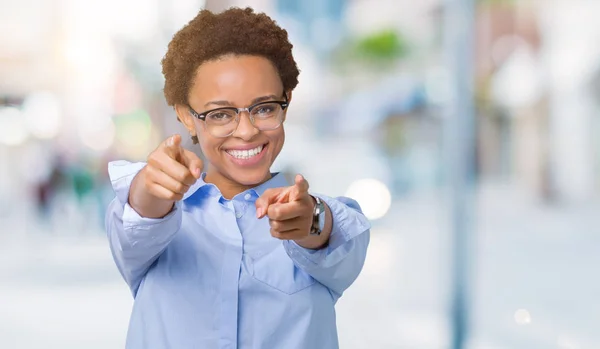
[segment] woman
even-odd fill
[[[281,174],[271,173],[269,169],[283,147],[285,135],[283,126],[299,73],[286,32],[264,14],[256,14],[250,9],[231,9],[217,15],[204,10],[172,38],[162,63],[165,79],[164,96],[208,160],[206,165],[193,153],[181,147],[179,135],[171,136],[149,155],[147,163],[113,162],[108,167],[116,197],[108,208],[106,226],[114,261],[135,297],[127,339],[127,348],[223,348],[329,349],[338,347],[334,304],[357,277],[363,265],[369,240],[369,223],[354,200],[310,194],[308,182],[300,174],[290,186]]]

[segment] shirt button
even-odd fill
[[[247,195],[246,193],[244,197],[245,199],[246,200],[250,200],[251,198],[251,194],[247,193]]]
[[[243,216],[243,212],[237,212],[236,214],[236,218],[238,218],[238,219],[242,217]]]

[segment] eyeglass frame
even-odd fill
[[[206,122],[206,116],[211,113],[215,111],[224,110],[235,110],[236,114],[237,124],[239,127],[240,118],[240,114],[246,110],[252,125],[256,128],[262,131],[274,130],[280,127],[283,122],[283,119],[278,126],[274,128],[262,130],[254,124],[254,118],[252,115],[251,111],[257,107],[262,105],[275,103],[280,105],[282,109],[282,113],[289,105],[287,98],[287,94],[284,93],[284,97],[285,101],[268,101],[260,102],[245,108],[229,107],[222,107],[213,109],[200,113],[196,112],[188,103],[190,114],[198,119]],[[230,134],[221,137],[227,137],[233,134],[237,130],[237,126]]]

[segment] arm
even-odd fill
[[[119,270],[135,296],[140,284],[148,270],[171,241],[181,225],[182,219],[181,205],[180,201],[189,188],[199,178],[203,165],[202,161],[193,153],[181,147],[181,136],[175,135],[163,142],[148,157],[148,163],[137,163],[133,164],[123,161],[109,163],[109,174],[116,197],[109,205],[106,215],[105,224],[112,253]]]
[[[327,245],[320,249],[314,250],[303,247],[293,240],[287,240],[283,242],[287,253],[297,266],[309,274],[318,281],[330,289],[337,299],[356,280],[364,264],[370,237],[370,224],[367,219],[362,213],[357,202],[349,198],[341,197],[336,199],[321,195],[318,195],[330,210],[331,231]]]
[[[121,274],[129,286],[135,297],[135,295],[143,278],[150,267],[170,242],[181,225],[182,218],[179,201],[174,205],[171,211],[162,218],[144,218],[133,209],[129,202],[130,190],[134,179],[146,163],[130,163],[122,161],[109,163],[109,174],[116,197],[110,204],[106,213],[105,224],[111,251],[116,264]]]

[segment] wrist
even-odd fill
[[[325,218],[324,226],[320,234],[321,235],[309,235],[302,239],[296,240],[294,241],[300,246],[309,249],[317,250],[326,247],[328,244],[333,224],[333,220],[331,211],[327,204],[323,202],[324,207],[325,211]],[[316,204],[316,201],[313,197],[313,199]]]
[[[132,182],[129,191],[128,204],[141,216],[147,218],[163,218],[172,211],[175,201],[162,199],[156,197],[149,193],[145,184],[145,167],[137,173]]]

